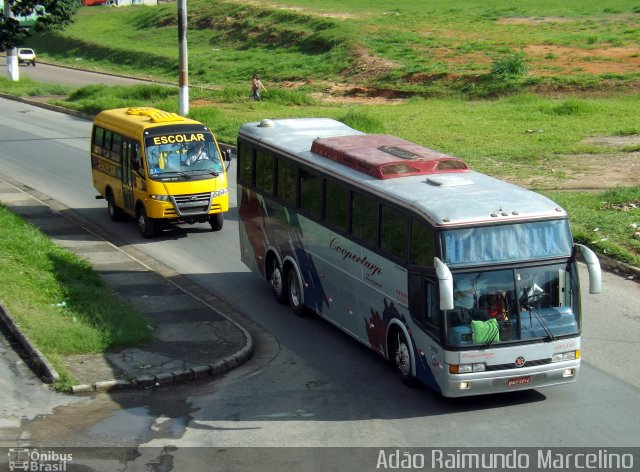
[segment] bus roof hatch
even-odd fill
[[[314,140],[311,148],[312,152],[379,179],[384,179],[414,175],[469,172],[469,168],[460,158],[449,156],[394,136],[381,134],[367,134],[319,138]]]

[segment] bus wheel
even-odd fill
[[[209,218],[209,222],[211,226],[213,232],[219,231],[222,229],[224,222],[224,217],[223,213],[215,213],[217,214],[210,215]]]
[[[146,215],[146,209],[141,205],[138,209],[136,217],[137,225],[140,232],[144,238],[152,238],[156,233],[156,222],[151,218]]]
[[[413,367],[408,343],[404,334],[398,329],[396,333],[392,334],[393,340],[393,349],[392,351],[393,361],[403,383],[409,386],[415,386],[415,379],[412,374]]]
[[[272,256],[272,260],[271,267],[268,274],[268,283],[277,301],[281,304],[288,304],[288,295],[285,290],[284,283],[284,279],[282,270],[275,256]]]
[[[115,204],[115,199],[111,190],[108,190],[106,195],[107,205],[108,212],[111,220],[115,222],[125,221],[129,216],[120,208]]]
[[[288,272],[287,279],[287,287],[288,297],[289,303],[292,308],[294,312],[298,316],[305,316],[306,312],[305,308],[302,302],[302,294],[300,285],[296,270],[294,268],[290,268]]]

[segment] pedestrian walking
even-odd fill
[[[266,89],[261,82],[258,74],[254,74],[252,80],[252,92],[251,99],[260,101],[261,99],[260,93],[260,89],[262,89],[266,91]]]

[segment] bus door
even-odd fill
[[[416,365],[417,373],[421,381],[435,388],[443,382],[444,350],[440,347],[442,343],[441,335],[442,313],[439,308],[438,301],[438,286],[437,279],[434,275],[420,271],[411,271],[409,275],[409,308],[412,320],[420,326],[421,330],[414,330],[414,340],[425,355]]]
[[[122,177],[122,187],[124,204],[124,208],[129,212],[134,212],[134,204],[135,200],[134,196],[135,178],[136,170],[140,169],[139,150],[139,146],[134,142],[126,139],[123,144]]]

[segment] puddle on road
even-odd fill
[[[89,433],[97,435],[106,435],[116,438],[120,441],[141,443],[142,442],[147,442],[155,438],[178,438],[182,436],[186,428],[188,418],[184,416],[181,417],[171,418],[165,416],[155,417],[148,407],[135,407],[115,411],[110,417],[96,424],[89,429]]]

